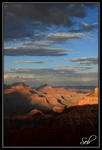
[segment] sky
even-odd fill
[[[52,86],[83,86],[98,85],[98,77],[99,45],[99,3],[51,3],[30,3],[12,2],[10,3],[4,2],[2,7],[3,13],[3,44],[4,66],[4,84],[11,84],[14,82],[23,82],[33,87],[38,87],[44,84],[48,84]]]

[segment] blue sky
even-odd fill
[[[29,85],[36,87],[46,83],[52,86],[61,85],[61,86],[74,85],[85,85],[83,86],[92,85],[98,85],[98,46],[99,38],[98,40],[99,26],[98,28],[99,22],[98,18],[99,16],[99,3],[8,3],[4,2],[3,5],[3,26],[4,30],[3,34],[4,40],[4,83],[9,84],[16,82],[24,82]]]

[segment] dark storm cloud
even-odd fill
[[[68,49],[54,48],[49,48],[39,47],[33,46],[35,47],[31,46],[33,47],[27,46],[29,47],[23,46],[19,46],[15,47],[12,47],[14,48],[10,47],[4,49],[4,55],[9,56],[25,56],[23,55],[32,56],[59,56],[68,55],[67,50],[68,52]]]
[[[92,8],[96,8],[98,6],[98,2],[94,3],[85,3],[84,6],[87,7]]]
[[[74,25],[75,23],[74,21],[73,23],[72,17],[84,18],[87,14],[86,8],[88,8],[93,9],[96,5],[97,4],[93,4],[67,3],[26,3],[4,3],[3,6],[3,10],[4,36],[5,40],[9,40],[22,38],[34,36],[32,35],[37,31],[48,30],[47,26],[48,27],[50,27],[52,25],[61,26],[59,25],[70,27]]]
[[[90,65],[94,65],[98,64],[98,57],[81,57],[83,58],[71,59],[66,59],[72,62],[77,62],[77,64]]]
[[[40,4],[30,3],[6,3],[4,4],[4,8],[5,22],[6,20],[8,24],[6,25],[11,24],[8,22],[10,18],[13,22],[13,26],[14,25],[18,22],[15,21],[21,22],[21,17],[23,20],[22,19],[23,24],[24,22],[29,20],[30,21],[40,22],[45,24],[48,25],[52,24],[59,25],[64,23],[66,18],[74,16],[82,18],[86,16],[86,14],[85,7],[83,5],[79,4],[56,4],[49,3],[43,4],[45,3]],[[18,17],[17,18],[13,18],[16,17]],[[14,20],[17,19],[18,18],[18,20]],[[72,11],[73,10],[75,11]]]

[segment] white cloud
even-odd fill
[[[23,75],[4,75],[4,79],[35,79],[36,77],[32,75],[25,75],[27,76]]]
[[[74,33],[70,34],[66,33],[50,33],[50,35],[49,33],[47,37],[54,38],[52,37],[61,38],[76,38],[81,37],[85,34],[81,33]]]
[[[15,78],[16,78],[16,75],[4,75],[4,79]]]
[[[83,25],[87,27],[89,26],[87,23],[83,22],[82,23]]]
[[[85,35],[82,33],[70,33],[72,34],[66,33],[51,33],[47,35],[46,35],[45,39],[48,40],[52,40],[54,44],[55,43],[59,43],[58,44],[62,43],[66,43],[67,41],[67,43],[72,41],[74,39],[78,39],[83,37]]]

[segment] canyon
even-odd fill
[[[56,88],[50,86],[46,84],[34,89],[27,85],[23,83],[14,83],[10,85],[4,85],[4,144],[7,146],[44,146],[56,146],[60,145],[65,146],[69,146],[80,145],[80,140],[82,136],[89,136],[90,134],[94,134],[98,136],[98,100],[99,102],[98,95],[98,87],[91,89],[80,89],[81,92],[76,92],[79,90],[71,88],[67,89],[62,87]],[[90,144],[93,145],[98,145],[98,139]]]

